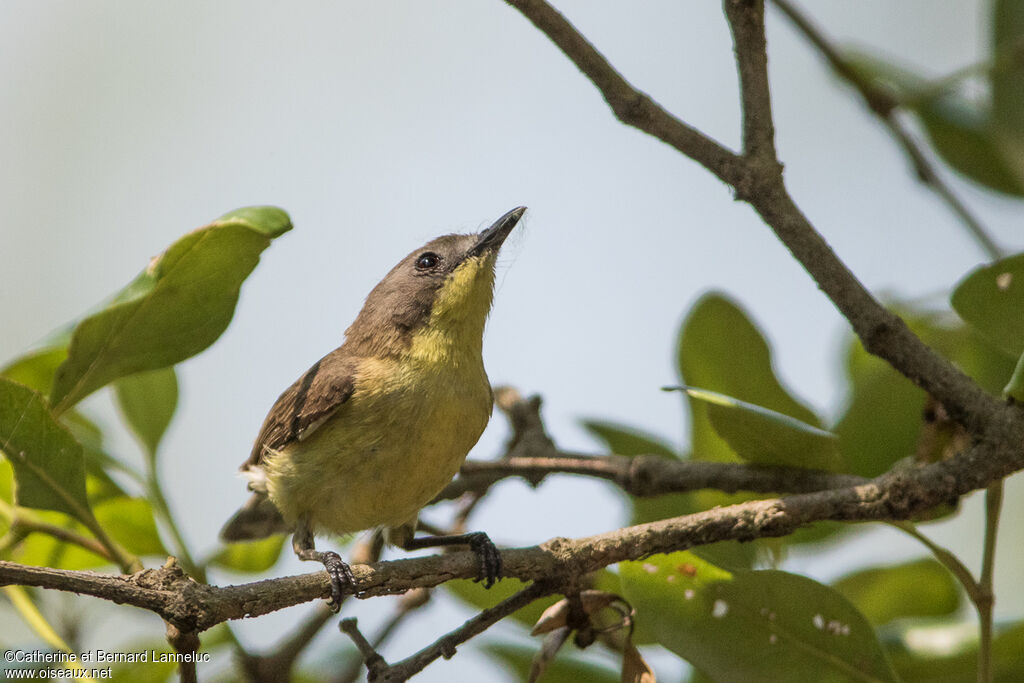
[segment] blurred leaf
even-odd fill
[[[102,528],[116,541],[132,553],[141,556],[167,557],[168,553],[160,539],[151,506],[147,500],[140,498],[119,497],[106,500],[94,506],[96,518]],[[44,533],[33,533],[21,545],[17,554],[18,561],[26,564],[72,570],[90,569],[112,565],[109,560],[76,544],[64,542]],[[41,520],[56,526],[67,529],[87,538],[92,537],[87,528],[62,514],[54,513],[40,513]]]
[[[1018,181],[1024,181],[1024,5],[1018,0],[996,0],[993,7],[993,54],[994,68],[991,73],[992,107],[992,123],[995,134],[1007,151],[1007,158],[1013,166]]]
[[[960,607],[961,595],[959,586],[950,572],[934,559],[926,558],[898,565],[868,568],[843,576],[832,587],[853,603],[875,625],[882,625],[897,619],[911,617],[934,617],[951,615]]]
[[[101,526],[117,541],[132,553],[141,556],[165,556],[169,554],[161,541],[156,525],[153,510],[147,499],[124,497],[105,500],[95,506],[95,515]]]
[[[0,377],[0,449],[13,465],[16,483],[15,496],[17,504],[28,507],[60,511],[87,520],[90,514],[86,493],[82,447],[67,430],[55,420],[41,396],[28,388]]]
[[[34,389],[45,396],[49,393],[56,370],[67,357],[67,345],[47,347],[32,351],[16,359],[0,370],[0,375],[14,381]]]
[[[839,437],[844,460],[848,472],[867,477],[874,477],[888,470],[897,461],[915,454],[921,437],[926,394],[882,360],[867,353],[857,339],[851,337],[846,361],[849,390],[843,414],[833,430]],[[941,314],[910,310],[898,310],[899,314],[922,340],[953,362],[985,389],[994,393],[1000,390],[1012,373],[1013,360],[975,332]]]
[[[1012,398],[1019,403],[1024,403],[1024,354],[1022,354],[1018,360],[1013,373],[1009,381],[1002,391],[1004,397]]]
[[[284,211],[271,207],[254,207],[236,211],[182,237],[157,258],[104,309],[82,320],[74,329],[68,357],[56,372],[51,400],[58,414],[102,386],[120,377],[170,366],[202,351],[218,338],[232,318],[242,283],[258,263],[260,253],[269,246],[271,240],[291,229],[290,219]]]
[[[41,640],[54,650],[69,653],[71,649],[50,624],[33,601],[26,588],[22,586],[8,585],[1,588],[23,620]]]
[[[834,434],[778,412],[715,392],[693,387],[668,387],[683,391],[690,397],[706,403],[709,418],[715,430],[742,459],[758,464],[791,466],[827,470],[839,470],[838,439]]]
[[[958,315],[1006,351],[1016,357],[1024,350],[1024,263],[1024,253],[999,260],[989,265],[975,269],[959,282],[953,293],[951,303]]]
[[[166,640],[151,639],[135,641],[121,647],[116,651],[129,653],[140,652],[151,653],[147,662],[132,662],[115,664],[111,667],[112,673],[111,680],[132,683],[139,681],[153,682],[177,680],[178,665],[173,662],[161,662],[156,660],[152,653],[159,655],[173,653]],[[204,646],[201,651],[207,651]]]
[[[935,655],[912,650],[905,646],[890,648],[890,655],[894,668],[905,683],[959,683],[976,680],[978,660],[976,639],[971,645],[956,650],[952,655]],[[993,683],[1018,683],[1024,679],[1024,659],[1021,655],[1024,650],[1024,623],[1019,622],[1009,627],[998,630],[993,639],[992,651]],[[938,633],[939,647],[943,647],[948,639]],[[918,633],[917,641],[923,639],[921,629],[912,629]]]
[[[611,452],[626,456],[657,454],[673,458],[677,457],[668,445],[629,427],[585,421],[583,426]],[[692,493],[670,494],[653,497],[630,497],[632,508],[631,524],[639,524],[694,513],[703,509],[698,498],[701,492]],[[752,544],[744,544],[734,541],[725,541],[702,547],[697,551],[720,564],[731,566],[752,566],[757,548]]]
[[[621,677],[618,671],[570,657],[563,653],[548,665],[540,679],[540,683],[620,683]],[[506,644],[487,644],[480,649],[500,663],[499,670],[507,674],[507,681],[527,681],[536,649]]]
[[[837,592],[806,577],[773,570],[728,572],[705,562],[692,553],[682,552],[620,564],[620,574],[626,597],[637,610],[637,621],[646,620],[663,645],[718,680],[825,681],[896,681],[895,677],[868,621]]]
[[[227,544],[211,561],[212,564],[234,571],[242,573],[261,573],[267,571],[276,564],[284,545],[285,535],[277,534],[260,540]]]
[[[526,588],[529,585],[514,578],[505,578],[488,589],[484,588],[481,583],[468,580],[459,580],[449,581],[444,584],[445,589],[463,603],[471,606],[478,610],[488,609]],[[558,601],[559,597],[555,595],[550,595],[537,600],[513,613],[511,617],[525,626],[529,629],[533,627],[545,609]]]
[[[712,293],[703,296],[695,305],[682,326],[678,348],[679,371],[685,385],[705,388],[794,418],[799,421],[820,428],[821,422],[815,413],[788,393],[774,373],[771,351],[763,335],[740,307],[722,294]],[[699,452],[695,452],[695,458],[704,459]]]
[[[659,438],[628,426],[599,420],[586,419],[581,422],[582,426],[593,436],[604,444],[610,453],[623,456],[656,455],[677,459],[679,454],[665,441]]]
[[[771,350],[764,336],[739,305],[720,292],[711,292],[697,301],[682,324],[677,347],[678,369],[683,384],[703,387],[789,416],[819,428],[822,422],[809,408],[788,393],[774,373]],[[785,545],[808,540],[818,540],[838,527],[830,525],[817,525],[785,539],[760,539],[750,543],[722,542],[699,548],[695,552],[719,565],[737,568],[753,566],[759,556],[777,556]],[[636,501],[637,516],[647,521],[685,514],[746,501],[756,497],[749,494],[729,494],[705,490],[686,494]],[[693,459],[726,462],[741,462],[733,450],[717,433],[711,423],[707,403],[688,397],[687,404],[691,412],[691,450]]]
[[[108,475],[107,470],[125,472],[138,480],[138,476],[132,470],[113,458],[104,450],[103,435],[98,425],[83,414],[76,410],[70,410],[60,416],[60,422],[82,446],[86,475],[86,488],[88,500],[94,505],[106,499],[129,495],[126,491]]]
[[[13,470],[9,461],[5,458],[0,458],[0,499],[13,504],[14,490],[14,483]]]
[[[151,461],[155,459],[158,446],[175,412],[178,398],[178,386],[176,374],[173,366],[122,377],[114,382],[118,406],[132,431],[144,447]]]
[[[934,149],[949,166],[976,182],[993,190],[1017,196],[1024,195],[1024,187],[1012,152],[1006,148],[1000,136],[995,133],[987,111],[961,94],[947,90],[935,91],[927,80],[910,70],[871,54],[850,50],[844,56],[848,64],[864,78],[886,91],[916,115],[924,127]]]

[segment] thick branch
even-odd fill
[[[882,358],[945,405],[953,417],[975,434],[981,433],[1000,410],[1000,402],[980,389],[974,382],[920,340],[900,318],[880,305],[854,276],[797,207],[786,190],[777,165],[735,156],[666,112],[650,99],[642,96],[644,115],[622,120],[662,140],[698,162],[735,189],[737,198],[749,202],[846,318],[869,352]],[[539,28],[568,56],[599,89],[618,117],[636,101],[637,93],[568,22],[544,0],[506,0]],[[748,30],[755,24],[748,23],[735,27],[736,53],[760,51],[764,37]],[[758,100],[758,78],[749,73],[740,80],[751,91],[747,99]],[[748,127],[764,126],[764,133],[748,132],[754,139],[768,132],[765,120],[747,116]],[[757,66],[757,58],[743,58],[752,72]]]
[[[572,540],[557,538],[535,547],[503,550],[503,575],[527,581],[546,580],[569,581],[584,574],[619,562],[726,540],[748,541],[760,537],[785,536],[815,521],[874,521],[906,519],[980,488],[1024,468],[1024,456],[1018,445],[1024,442],[1024,432],[1016,407],[1007,407],[1014,415],[1005,414],[991,434],[955,458],[917,469],[895,471],[858,486],[744,503]],[[125,576],[34,567],[0,561],[0,585],[21,584],[86,594],[151,610],[184,632],[199,632],[226,620],[258,616],[292,605],[327,597],[331,591],[326,571],[224,587],[209,586],[192,581],[174,564]],[[417,587],[432,587],[456,578],[476,578],[479,561],[470,551],[419,558],[352,566],[361,597],[398,593]]]
[[[556,473],[583,475],[610,481],[632,496],[646,497],[705,489],[714,489],[730,493],[741,491],[760,493],[802,493],[853,486],[867,481],[862,477],[799,468],[699,461],[684,461],[649,455],[629,457],[615,455],[596,456],[560,451],[552,447],[547,455],[528,457],[516,456],[489,461],[467,461],[461,469],[459,476],[438,496],[437,500],[455,499],[469,491],[481,493],[500,480],[510,477],[521,477],[535,485],[548,475]]]

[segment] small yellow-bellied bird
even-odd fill
[[[280,396],[267,415],[250,456],[241,468],[254,494],[220,531],[224,541],[251,540],[293,531],[293,548],[300,559],[322,562],[331,578],[331,606],[338,606],[345,586],[355,587],[351,571],[336,553],[316,551],[313,536],[324,533],[343,536],[367,529],[384,528],[386,540],[407,550],[466,543],[480,559],[480,579],[488,588],[501,573],[501,556],[486,534],[479,532],[448,536],[414,537],[419,511],[450,482],[489,421],[493,400],[482,358],[482,333],[492,303],[496,260],[499,249],[526,209],[513,209],[480,234],[440,236],[401,260],[369,294],[361,311],[346,333],[344,344],[318,361]]]

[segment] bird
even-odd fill
[[[492,302],[498,251],[527,209],[520,206],[508,212],[479,234],[443,234],[407,255],[373,288],[356,318],[346,331],[342,345],[324,356],[282,393],[266,416],[248,459],[239,468],[253,494],[220,531],[224,542],[255,540],[279,533],[292,533],[293,552],[302,560],[322,562],[332,582],[329,604],[336,611],[346,588],[356,590],[351,569],[336,552],[316,550],[314,537],[325,535],[344,537],[370,529],[381,529],[387,542],[407,550],[465,544],[478,556],[479,580],[489,589],[501,573],[501,554],[484,531],[444,536],[416,536],[418,513],[452,480],[489,421],[494,399],[482,358],[483,333]]]

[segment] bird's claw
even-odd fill
[[[490,588],[500,576],[502,571],[502,561],[501,554],[486,533],[480,532],[474,532],[467,535],[466,541],[470,549],[477,557],[479,561],[479,575],[474,581],[483,582],[485,588]]]
[[[331,597],[327,604],[332,612],[338,612],[347,587],[351,592],[356,593],[356,585],[354,577],[348,564],[344,562],[338,554],[332,551],[322,553],[321,560],[330,578],[331,588]]]

